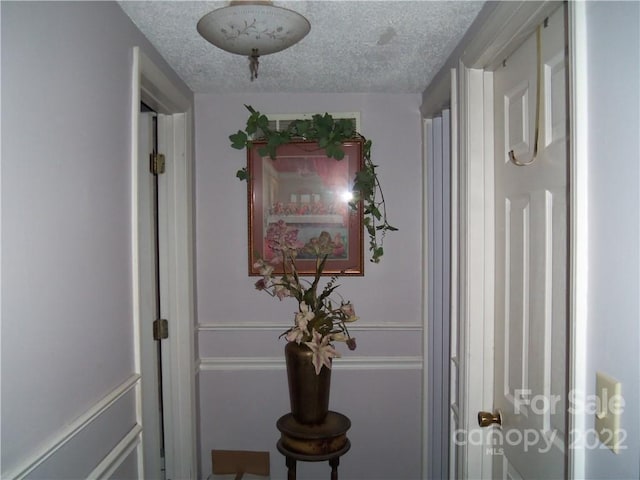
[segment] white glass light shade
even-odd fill
[[[197,29],[200,35],[215,46],[231,53],[247,56],[257,55],[261,56],[281,51],[293,45],[305,37],[310,30],[310,24],[305,17],[294,11],[262,2],[254,4],[247,2],[232,2],[230,6],[225,7],[212,11],[201,18],[197,25]]]

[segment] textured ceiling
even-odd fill
[[[476,17],[485,2],[475,1],[406,1],[299,0],[295,1],[275,1],[274,5],[292,9],[304,15],[311,22],[311,31],[301,42],[286,50],[260,58],[259,77],[254,82],[250,80],[248,59],[220,50],[203,39],[196,31],[197,21],[210,10],[227,6],[227,1],[192,2],[188,1],[121,1],[121,7],[191,89],[197,93],[293,92],[360,93],[422,93]]]

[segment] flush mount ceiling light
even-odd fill
[[[196,26],[200,35],[217,47],[228,52],[249,57],[251,80],[257,78],[258,71],[259,57],[281,51],[293,45],[305,37],[310,30],[310,24],[306,18],[297,12],[273,5],[271,1],[234,0],[230,2],[229,6],[212,11],[201,18]]]

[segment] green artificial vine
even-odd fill
[[[245,129],[229,136],[234,149],[252,149],[254,136],[260,134],[255,140],[266,141],[265,145],[259,149],[259,154],[275,159],[277,148],[294,140],[300,139],[317,142],[319,147],[324,149],[327,156],[339,160],[344,158],[343,142],[357,138],[363,140],[363,167],[356,175],[353,185],[354,198],[350,203],[351,209],[357,209],[359,201],[363,203],[363,222],[369,236],[369,246],[372,256],[371,261],[378,264],[383,254],[383,241],[387,231],[394,231],[398,229],[388,224],[384,197],[376,171],[377,166],[371,160],[371,142],[355,131],[352,121],[348,119],[335,119],[327,113],[323,115],[317,114],[310,119],[291,121],[285,131],[270,130],[268,117],[255,110],[251,106],[245,105],[250,113]],[[239,170],[236,175],[240,180],[248,180],[248,173],[246,167]]]

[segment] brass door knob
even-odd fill
[[[493,424],[502,425],[501,411],[497,410],[493,413],[482,411],[478,412],[478,422],[480,427],[487,427]]]

